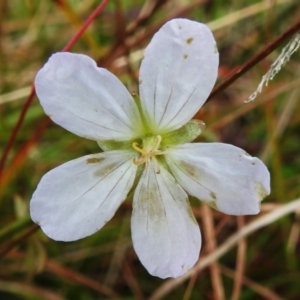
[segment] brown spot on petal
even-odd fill
[[[215,193],[211,192],[210,191],[210,195],[213,200],[216,201],[217,198]]]
[[[94,157],[92,158],[90,158],[86,160],[87,164],[99,163],[103,161],[105,159],[102,157],[98,157],[100,158]]]
[[[186,174],[198,181],[199,179],[200,178],[198,173],[196,169],[193,165],[193,164],[182,161],[180,161],[180,168],[184,170]]]
[[[102,178],[106,176],[115,170],[120,164],[119,162],[115,162],[113,163],[107,164],[107,165],[98,170],[94,172],[94,176],[96,177],[100,177]]]
[[[195,39],[191,37],[187,39],[186,42],[186,43],[190,45],[193,41]]]
[[[182,58],[187,59],[188,55],[186,54],[182,56],[184,57]]]

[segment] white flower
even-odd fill
[[[188,195],[192,195],[225,213],[237,215],[258,213],[261,200],[270,192],[270,178],[268,170],[260,160],[250,156],[241,149],[223,143],[189,143],[203,131],[203,123],[196,120],[189,121],[204,103],[216,80],[218,64],[218,54],[215,41],[209,29],[203,24],[183,19],[175,19],[165,24],[155,35],[146,50],[140,69],[140,97],[132,97],[119,80],[107,70],[97,67],[94,61],[85,55],[66,53],[54,54],[36,76],[36,92],[45,111],[55,123],[80,136],[97,141],[104,152],[85,156],[66,163],[52,170],[43,176],[32,198],[30,207],[31,217],[50,238],[62,241],[74,241],[90,235],[101,229],[113,216],[120,205],[127,197],[128,193],[133,189],[133,209],[131,227],[134,248],[142,263],[151,274],[163,278],[180,276],[192,267],[198,259],[201,245],[200,231],[189,204]]]

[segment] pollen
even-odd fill
[[[143,148],[140,148],[138,143],[134,142],[132,145],[133,149],[140,153],[141,154],[139,158],[135,158],[133,161],[135,165],[140,165],[147,162],[153,157],[159,155],[163,155],[165,152],[159,149],[161,144],[162,138],[160,135],[155,136],[157,137],[152,137],[148,138],[143,141]]]

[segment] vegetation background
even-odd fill
[[[47,299],[51,300],[72,299],[176,299],[300,299],[300,207],[299,203],[300,191],[300,57],[298,51],[253,103],[243,103],[256,89],[261,79],[278,56],[282,48],[292,37],[284,41],[266,58],[252,68],[232,84],[210,99],[196,116],[205,122],[207,126],[199,141],[205,142],[219,141],[233,144],[262,159],[268,165],[272,178],[272,194],[261,204],[261,213],[257,216],[233,217],[214,211],[198,201],[192,201],[193,209],[203,235],[203,245],[199,262],[194,271],[177,280],[163,280],[150,276],[138,260],[131,243],[130,230],[131,201],[124,202],[113,218],[100,232],[77,242],[66,243],[49,240],[29,218],[28,207],[31,196],[43,174],[66,161],[100,151],[96,143],[76,136],[49,121],[36,98],[31,102],[29,97],[34,76],[51,54],[62,50],[100,3],[100,0],[42,0],[0,0],[0,156],[4,157],[10,140],[17,135],[4,161],[0,185],[0,300]],[[131,91],[137,90],[138,70],[143,51],[153,35],[167,20],[178,17],[190,18],[207,24],[212,30],[217,41],[221,59],[218,82],[223,82],[226,78],[300,19],[300,3],[295,0],[250,1],[246,0],[163,0],[110,0],[72,48],[72,52],[84,53],[95,59],[101,67],[105,67],[118,76]],[[20,128],[15,129],[22,110],[26,114]]]

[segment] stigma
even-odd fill
[[[161,155],[165,153],[165,152],[159,149],[162,139],[163,138],[159,135],[155,136],[157,137],[150,137],[143,140],[143,148],[140,148],[138,143],[134,142],[132,145],[133,149],[140,153],[141,154],[139,158],[135,158],[133,161],[134,164],[139,165],[140,165],[147,162],[153,157],[157,155]]]

